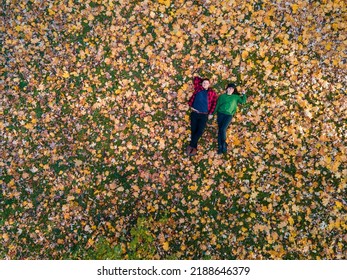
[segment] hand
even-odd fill
[[[210,121],[213,117],[213,115],[208,115],[208,118]]]

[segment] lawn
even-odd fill
[[[347,7],[344,1],[292,1],[199,1],[171,0],[120,1],[106,0],[84,1],[3,1],[1,5],[1,88],[0,230],[0,258],[5,259],[347,259],[347,147],[346,143],[347,81]],[[226,84],[233,81],[247,96],[247,103],[238,109],[228,131],[229,152],[225,155],[217,155],[217,130],[216,117],[210,120],[195,157],[187,157],[184,152],[190,137],[189,108],[187,102],[193,91],[193,76],[207,77],[218,94],[224,93]]]

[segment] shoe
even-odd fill
[[[192,148],[191,152],[190,152],[189,156],[195,156],[197,153],[197,149],[196,148]]]
[[[190,146],[189,145],[186,149],[186,154],[189,156],[193,148]]]

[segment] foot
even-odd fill
[[[196,148],[192,148],[191,152],[190,152],[189,156],[195,156],[197,153],[197,149]]]
[[[186,154],[189,156],[193,148],[190,146],[188,146],[186,150]]]

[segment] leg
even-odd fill
[[[218,132],[218,152],[219,154],[222,153],[223,142],[222,141],[223,137],[222,136],[223,118],[223,114],[219,113],[217,115]]]
[[[208,118],[208,115],[197,114],[195,112],[194,114],[198,115],[197,118],[196,123],[194,123],[196,129],[195,129],[194,134],[192,129],[192,136],[190,145],[191,147],[196,149],[198,141],[202,135],[206,126]]]
[[[224,122],[224,126],[225,126],[223,138],[224,139],[223,146],[223,153],[226,153],[227,151],[226,134],[228,128],[231,122],[232,118],[232,116],[230,115],[226,115]]]
[[[198,127],[198,114],[194,112],[191,112],[190,116],[191,128],[191,135],[190,148],[193,147],[194,143],[197,142],[196,139],[196,134]]]
[[[231,115],[221,114],[221,112],[218,116],[219,121],[218,122],[219,131],[218,134],[218,147],[219,147],[218,151],[221,152],[225,153],[227,151],[226,136],[227,129],[231,121],[232,117]]]

